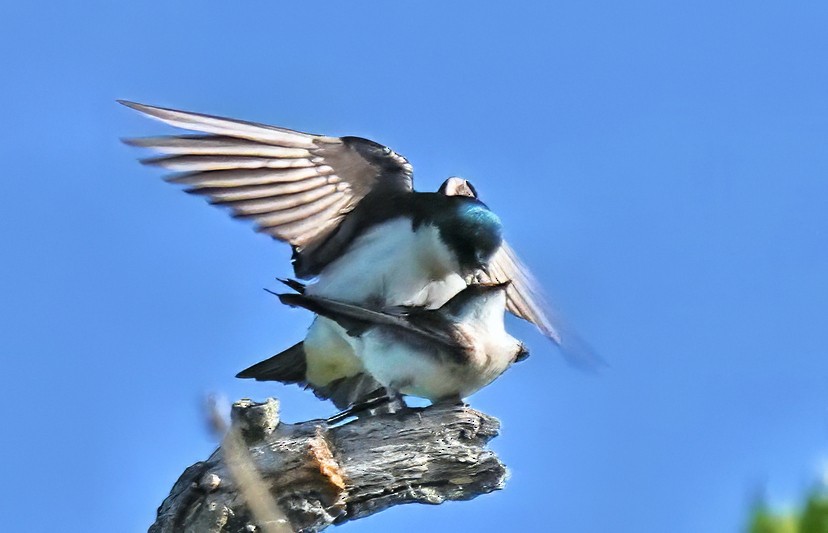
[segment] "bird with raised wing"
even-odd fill
[[[375,142],[357,137],[334,137],[304,133],[284,128],[122,101],[124,105],[173,126],[199,133],[124,140],[127,144],[153,150],[163,155],[141,161],[175,172],[166,180],[187,186],[186,192],[206,197],[210,203],[228,208],[234,217],[254,221],[258,230],[292,246],[294,275],[314,281],[307,286],[307,294],[377,308],[400,306],[440,307],[474,280],[498,282],[513,281],[506,290],[506,305],[511,312],[536,324],[543,333],[559,344],[567,344],[550,319],[528,274],[502,239],[501,221],[479,198],[469,182],[452,177],[435,193],[413,191],[413,169],[404,157]],[[350,397],[372,386],[352,345],[353,339],[334,321],[321,317],[314,320],[304,341],[270,359],[271,367],[256,365],[239,376],[293,382],[299,373],[319,391],[335,381],[353,377],[365,382]]]

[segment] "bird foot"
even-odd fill
[[[359,403],[355,404],[325,420],[330,425],[336,424],[348,418],[355,417],[365,414],[372,416],[380,414],[388,414],[395,413],[407,408],[406,404],[400,395],[396,394],[382,394],[384,395],[372,398],[368,398]]]

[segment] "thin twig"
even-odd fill
[[[232,424],[228,427],[217,408],[215,398],[208,398],[209,418],[211,425],[221,442],[222,455],[227,468],[239,489],[239,493],[246,503],[257,524],[266,533],[293,533],[289,521],[285,515],[279,508],[258,472],[248,452],[247,448],[238,428]]]

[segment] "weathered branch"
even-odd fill
[[[319,531],[331,525],[361,518],[402,503],[439,504],[446,500],[465,500],[502,488],[507,470],[492,451],[485,449],[486,443],[498,434],[498,420],[463,405],[436,405],[421,409],[405,409],[396,413],[361,417],[347,424],[329,426],[323,419],[291,424],[278,422],[278,401],[271,399],[260,405],[244,399],[233,406],[233,424],[222,446],[208,459],[186,469],[159,509],[156,522],[150,527],[150,533],[206,532],[225,533],[264,531]],[[264,487],[248,488],[251,472],[238,468],[243,462]],[[276,514],[268,519],[255,511],[269,506]],[[245,501],[264,497],[273,499],[267,502]]]

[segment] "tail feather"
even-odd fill
[[[238,373],[236,378],[250,378],[259,381],[276,381],[288,384],[297,384],[312,391],[319,398],[325,400],[331,400],[337,408],[344,409],[359,402],[364,398],[377,394],[383,387],[366,373],[360,373],[353,376],[341,378],[322,386],[312,384],[307,382],[307,362],[303,342],[299,342],[291,347]]]
[[[305,385],[306,381],[307,362],[303,342],[299,342],[291,347],[238,373],[236,378],[251,378],[260,381],[278,381],[289,384],[297,383]]]

